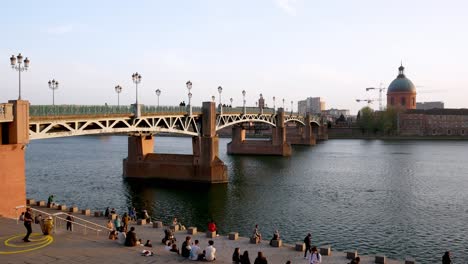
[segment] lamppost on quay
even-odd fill
[[[158,109],[160,104],[159,103],[159,99],[161,92],[160,88],[159,90],[158,88],[156,91],[155,89],[156,96],[157,94],[157,105]]]
[[[21,72],[23,71],[27,71],[27,70],[29,67],[30,60],[26,57],[24,60],[24,65],[22,65],[23,63],[23,57],[20,52],[16,57],[13,54],[10,58],[11,67],[19,72],[19,93],[18,100],[21,100]]]
[[[213,103],[214,101],[215,103],[215,98],[214,94],[211,98]]]
[[[118,97],[118,106],[120,106],[120,94],[122,91],[122,87],[120,85],[116,85],[118,86],[115,86],[115,92],[117,93]]]
[[[230,106],[232,109],[233,100],[232,96],[230,99]]]
[[[223,110],[222,103],[221,104],[222,100],[221,96],[222,90],[223,90],[221,86],[218,87],[219,99],[219,108],[220,114],[223,114]]]
[[[272,99],[273,99],[273,110],[275,111],[276,110],[275,103],[275,99],[276,99],[274,95]]]
[[[132,79],[136,86],[136,95],[135,110],[135,114],[138,119],[141,115],[141,111],[140,106],[138,102],[138,85],[141,81],[142,76],[137,72],[133,74],[132,75]]]
[[[291,116],[293,113],[293,102],[291,99]]]
[[[190,92],[192,88],[192,83],[190,80],[186,82],[186,86],[188,90],[188,105],[189,111],[188,113],[191,117],[192,113],[192,107],[191,103],[192,93]]]
[[[246,102],[245,98],[246,92],[245,90],[242,91],[243,99],[243,113],[245,116],[246,112]]]
[[[52,100],[53,98],[53,106],[55,106],[55,90],[58,89],[59,85],[59,82],[54,79],[52,81],[50,80],[48,81],[48,85],[49,87],[52,91],[53,96]]]
[[[283,110],[284,112],[285,106],[285,100],[283,97],[282,102]]]

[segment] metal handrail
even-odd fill
[[[111,231],[113,230],[106,227],[107,226],[100,225],[90,221],[84,219],[79,217],[73,216],[74,218],[84,222],[87,223],[88,223],[101,228],[106,229],[109,231]],[[55,215],[53,216],[60,215],[68,215],[68,214],[63,212],[59,212],[52,215]],[[72,222],[75,223],[77,222]],[[68,219],[67,221],[69,221]]]

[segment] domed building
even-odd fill
[[[399,73],[396,79],[391,82],[388,88],[387,93],[387,107],[396,107],[406,109],[416,109],[416,89],[414,84],[405,76],[404,71],[405,68],[401,65],[398,69],[399,69]]]

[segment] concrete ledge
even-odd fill
[[[252,237],[250,239],[250,243],[252,244],[256,244],[260,243],[260,240],[257,236],[256,238]]]
[[[84,209],[81,211],[82,215],[90,216],[91,214],[91,213],[90,209]]]
[[[137,221],[137,225],[146,225],[146,219],[138,219]]]
[[[180,231],[179,230],[179,225],[178,224],[176,225],[172,225],[174,224],[170,225],[170,229],[174,232]]]
[[[408,264],[416,264],[415,260],[413,260],[415,259],[411,257],[407,257],[406,259],[405,257],[405,262],[403,263]]]
[[[346,251],[346,257],[347,259],[351,259],[352,260],[358,256],[358,254],[357,250],[353,250],[355,251]]]
[[[329,256],[333,255],[331,253],[331,247],[329,246],[324,246],[319,248],[319,253],[323,256]]]
[[[386,264],[386,257],[382,255],[376,255],[375,258],[375,263],[380,264]]]
[[[26,199],[26,204],[29,205],[34,205],[35,204],[35,200],[33,199]]]
[[[61,211],[66,211],[67,210],[67,206],[64,204],[60,205],[58,205],[57,209]]]
[[[197,227],[190,227],[187,229],[187,233],[193,235],[197,234]]]
[[[162,228],[163,227],[163,223],[160,221],[156,221],[154,222],[153,223],[153,228]]]
[[[95,211],[94,214],[95,217],[101,217],[102,216],[102,212],[100,211]]]
[[[69,210],[69,212],[76,213],[80,210],[79,209],[78,207],[71,207]]]
[[[216,236],[216,231],[212,232],[208,231],[206,233],[206,237],[209,238],[215,238]]]
[[[305,251],[305,243],[301,242],[297,242],[295,245],[295,250],[298,251]]]
[[[271,246],[274,247],[281,247],[282,245],[282,241],[281,239],[279,240],[272,240],[271,242]]]
[[[237,240],[239,236],[238,232],[230,232],[228,235],[229,240]]]
[[[46,202],[44,201],[37,201],[36,203],[36,207],[37,206],[43,207],[46,206]]]

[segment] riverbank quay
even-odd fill
[[[42,247],[44,237],[41,233],[39,225],[33,223],[33,234],[38,234],[31,237],[32,243],[26,243],[21,240],[25,232],[25,228],[21,222],[17,223],[15,219],[0,218],[0,263],[170,263],[193,262],[174,253],[165,250],[161,240],[164,236],[164,230],[168,227],[154,228],[152,224],[139,225],[133,221],[129,227],[135,227],[137,236],[144,242],[151,240],[153,245],[152,249],[144,246],[126,247],[119,244],[115,241],[108,239],[108,232],[104,230],[99,236],[94,232],[88,231],[86,235],[78,228],[74,228],[73,232],[67,231],[64,224],[57,224],[56,232],[51,235],[53,241]],[[223,234],[213,238],[208,238],[205,232],[198,232],[192,236],[192,242],[199,239],[202,250],[208,245],[208,240],[214,240],[214,246],[217,250],[215,263],[232,263],[231,259],[234,248],[239,247],[242,252],[248,249],[251,262],[255,260],[258,252],[262,251],[270,263],[285,263],[289,260],[293,263],[308,263],[303,257],[303,252],[295,251],[295,245],[284,244],[280,248],[271,247],[268,240],[264,240],[259,244],[251,244],[249,238],[240,237],[236,240],[229,240],[228,236]],[[338,264],[349,263],[345,252],[332,251],[331,256],[323,256],[323,263]],[[105,225],[108,219],[102,216],[95,217],[92,211],[90,216],[81,214],[81,209],[75,216],[100,225]],[[186,231],[178,231],[174,233],[179,247],[188,235]],[[360,256],[363,264],[375,263],[375,256]],[[56,209],[32,206],[42,211],[52,214],[60,212]],[[141,250],[152,250],[155,255],[150,257],[141,256]],[[404,261],[391,260],[387,259],[386,264],[404,263]]]

